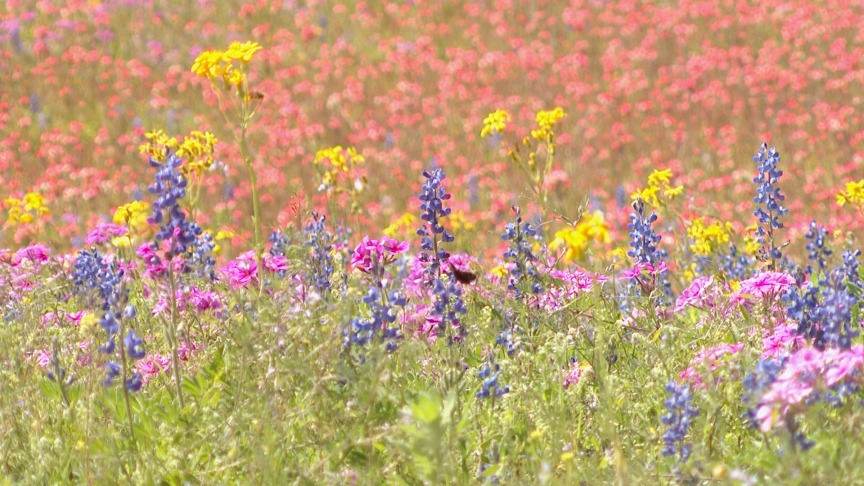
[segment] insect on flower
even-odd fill
[[[464,285],[468,285],[473,283],[477,278],[477,274],[473,272],[469,271],[461,270],[451,263],[450,264],[451,270],[453,275],[458,282]]]

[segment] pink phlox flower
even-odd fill
[[[714,283],[713,277],[706,277],[702,276],[693,280],[688,288],[684,290],[677,300],[675,305],[674,312],[679,312],[690,306],[699,309],[714,308],[714,295],[710,290]]]
[[[691,361],[689,367],[680,373],[679,377],[683,380],[690,381],[696,387],[700,387],[704,386],[700,370],[708,369],[712,374],[719,368],[728,363],[732,356],[740,352],[744,346],[743,342],[731,345],[725,343],[709,349],[704,349],[697,353]]]
[[[135,366],[135,369],[142,374],[143,380],[145,384],[157,375],[161,371],[167,375],[170,368],[171,361],[168,356],[162,356],[154,354],[148,356],[144,359],[137,362]]]
[[[181,360],[188,361],[190,357],[192,352],[198,351],[198,346],[194,343],[190,343],[183,341],[178,348],[178,355]]]
[[[802,402],[818,388],[834,386],[854,374],[859,373],[864,363],[864,345],[856,345],[851,350],[829,349],[823,351],[810,347],[800,349],[789,357],[784,368],[770,387],[761,397],[757,411],[757,419],[763,432],[767,432],[780,422],[791,407]]]
[[[571,358],[569,366],[569,371],[568,375],[564,378],[563,383],[563,387],[566,388],[573,384],[578,383],[584,372],[591,369],[590,365],[580,365],[575,358]]]
[[[258,267],[255,258],[254,251],[249,251],[244,253],[221,268],[221,270],[227,277],[232,286],[235,290],[249,285],[257,279],[258,271]]]
[[[50,352],[46,350],[40,350],[35,353],[35,359],[38,365],[42,368],[47,367],[50,362],[52,357]]]
[[[449,257],[450,258],[446,261],[457,270],[464,272],[472,272],[471,263],[476,261],[476,259],[466,254],[454,254]]]
[[[210,291],[203,291],[193,286],[189,293],[188,298],[189,303],[193,305],[197,310],[202,311],[221,308],[221,303],[217,293]]]
[[[79,311],[72,313],[68,313],[65,315],[66,321],[75,326],[79,325],[82,318],[86,315],[86,311]]]
[[[103,244],[115,237],[125,236],[129,231],[126,227],[117,225],[112,223],[100,223],[97,226],[85,239],[85,244],[89,246]]]
[[[263,256],[263,265],[265,269],[272,272],[277,273],[281,271],[287,271],[289,262],[287,258],[283,255],[272,255],[268,253]]]
[[[410,247],[410,243],[385,236],[378,240],[369,239],[367,235],[357,246],[354,250],[351,257],[350,264],[351,268],[355,268],[365,273],[370,272],[375,264],[383,265],[387,265],[395,261],[396,255],[407,252]]]
[[[803,338],[795,333],[797,326],[792,324],[781,323],[774,327],[770,335],[766,330],[762,339],[762,347],[763,349],[762,358],[767,359],[773,357],[782,357],[797,349],[805,346],[806,342]]]
[[[792,286],[796,283],[794,277],[785,273],[779,272],[762,272],[751,278],[741,281],[739,290],[733,296],[733,300],[737,302],[743,301],[749,298],[764,298],[782,295]]]
[[[381,245],[385,251],[393,255],[405,253],[409,251],[410,247],[410,243],[407,241],[400,241],[397,239],[384,236],[381,241]]]
[[[644,276],[656,276],[668,270],[668,267],[665,262],[659,261],[656,265],[649,263],[637,263],[631,268],[622,271],[622,278],[635,279]]]
[[[51,254],[51,249],[43,245],[35,244],[37,245],[32,245],[17,251],[14,256],[11,263],[13,267],[20,265],[22,261],[27,260],[33,263],[38,264],[46,263],[49,259]]]

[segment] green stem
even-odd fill
[[[242,118],[240,126],[239,143],[240,153],[248,172],[251,186],[253,205],[253,219],[255,239],[255,254],[259,277],[259,299],[263,291],[263,280],[262,276],[263,272],[262,259],[263,246],[260,225],[260,204],[257,183],[257,177],[249,154],[247,137],[248,125],[251,115],[248,110],[248,102],[244,101],[242,109]]]
[[[127,416],[130,436],[135,444],[136,441],[133,424],[133,417],[129,395],[129,391],[126,387],[126,383],[128,378],[128,368],[125,350],[125,343],[123,342],[125,329],[124,320],[121,316],[119,320],[120,347],[120,351],[122,367],[122,383],[124,398],[127,412]]]
[[[174,371],[174,375],[177,394],[181,409],[184,408],[184,402],[182,392],[179,368],[179,361],[178,346],[176,334],[178,316],[176,296],[176,288],[173,271],[173,265],[170,260],[168,263],[169,285],[171,308],[171,323],[167,326],[166,335],[170,342],[172,354],[172,367]]]

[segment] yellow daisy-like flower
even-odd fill
[[[412,213],[406,212],[398,219],[383,230],[383,234],[389,237],[393,238],[401,231],[413,227],[417,219]]]
[[[672,175],[671,169],[657,170],[655,169],[648,177],[647,181],[649,186],[658,186],[661,184],[667,184],[670,182]]]
[[[213,78],[222,76],[225,69],[225,64],[223,63],[224,55],[221,51],[212,50],[200,53],[196,58],[191,69],[196,74],[200,77],[206,77]]]
[[[575,227],[566,227],[556,233],[554,239],[549,245],[550,249],[555,250],[559,248],[565,248],[565,253],[563,258],[566,264],[581,259],[589,247],[589,243],[594,242],[604,244],[608,244],[611,240],[609,229],[602,212],[596,211],[585,215]]]
[[[150,208],[148,203],[140,201],[134,201],[118,207],[113,216],[113,222],[118,225],[126,225],[131,228],[142,229],[146,227]]]
[[[641,198],[644,202],[650,206],[659,206],[660,202],[658,195],[660,188],[657,186],[649,186],[641,190],[638,190],[630,196],[632,200],[635,200]]]
[[[557,107],[552,110],[542,110],[537,113],[535,119],[539,129],[531,131],[531,137],[537,140],[551,140],[554,135],[553,126],[567,115],[561,107]]]
[[[860,205],[864,202],[864,180],[848,182],[845,186],[845,190],[840,192],[837,196],[837,201],[838,205],[843,206],[847,204]]]
[[[245,63],[250,62],[255,53],[263,49],[256,41],[243,42],[245,43],[233,42],[229,45],[228,50],[224,53],[224,57],[234,60],[239,60]]]
[[[506,127],[507,122],[511,121],[511,117],[508,112],[500,109],[497,109],[486,117],[483,121],[483,128],[480,134],[481,137],[485,137],[493,133],[501,133]]]
[[[683,185],[680,185],[676,187],[668,187],[663,191],[663,195],[667,198],[671,200],[675,199],[675,198],[683,193]]]

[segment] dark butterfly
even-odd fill
[[[473,283],[477,278],[477,274],[469,271],[463,271],[450,264],[452,274],[457,281],[462,284],[467,285]]]

